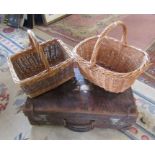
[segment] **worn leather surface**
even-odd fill
[[[24,113],[29,117],[31,124],[53,124],[73,126],[80,126],[80,130],[83,125],[86,129],[92,125],[92,120],[95,127],[121,128],[130,125],[136,121],[137,115],[137,111],[131,89],[129,89],[123,93],[116,94],[108,92],[99,87],[92,84],[88,81],[84,79],[77,68],[75,68],[75,78],[58,87],[56,89],[32,99],[28,98],[24,109]]]

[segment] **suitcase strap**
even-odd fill
[[[68,121],[64,119],[64,126],[69,129],[76,132],[85,132],[90,130],[94,128],[94,120],[88,121],[90,122],[83,124],[85,123],[81,124],[73,123]]]

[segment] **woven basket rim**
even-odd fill
[[[146,64],[149,63],[149,57],[148,53],[147,53],[143,50],[134,46],[130,45],[129,46],[128,44],[124,46],[134,49],[135,49],[144,54],[143,62],[141,64],[138,68],[132,71],[123,73],[118,72],[109,70],[96,64],[95,66],[98,68],[102,69],[103,70],[107,73],[112,74],[115,76],[128,76],[130,74],[137,72],[144,67],[145,67]],[[99,35],[95,36],[92,36],[85,39],[78,44],[74,47],[73,52],[75,59],[77,62],[76,58],[79,59],[83,60],[86,64],[87,62],[88,67],[89,66],[91,65],[89,61],[86,60],[82,57],[77,54],[77,49],[82,45],[91,40],[99,37]],[[105,36],[106,39],[107,37],[107,39],[115,41],[120,43],[121,42],[117,39],[112,37],[107,36],[109,37]]]
[[[51,73],[58,69],[62,67],[60,66],[67,64],[69,62],[73,61],[73,59],[71,58],[69,58],[64,61],[54,66],[50,67],[49,72],[48,70],[44,70],[33,76],[20,80],[17,75],[13,68],[13,66],[9,58],[9,61],[8,59],[9,67],[13,70],[11,72],[14,82],[18,84],[22,84],[26,82],[31,81],[33,79],[34,80],[38,79],[44,75],[49,74],[53,74]]]
[[[26,82],[31,81],[33,78],[33,80],[38,79],[43,76],[43,75],[48,74],[46,69],[33,76],[20,80],[15,71],[12,63],[12,60],[19,55],[26,54],[24,53],[31,51],[29,50],[33,50],[33,47],[29,47],[7,58],[8,59],[7,63],[8,61],[8,65],[11,71],[12,79],[13,77],[14,82],[18,84],[22,84]],[[40,43],[41,46],[51,42],[54,41],[58,41],[56,42],[60,43],[61,47],[65,49],[64,50],[68,55],[69,56],[65,61],[61,62],[58,64],[54,66],[51,66],[49,70],[50,74],[51,73],[59,68],[62,68],[60,67],[68,63],[69,62],[73,61],[74,58],[72,53],[71,51],[64,42],[58,39],[53,38],[55,39],[45,41],[45,42]]]

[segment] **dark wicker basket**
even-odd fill
[[[73,77],[74,77],[73,64],[73,58],[71,52],[62,41],[55,39],[39,44],[36,39],[32,31],[28,30],[29,37],[32,47],[25,50],[15,55],[10,57],[8,61],[9,63],[10,70],[14,81],[20,85],[20,86],[29,97],[33,97],[37,96],[58,86],[67,81]]]

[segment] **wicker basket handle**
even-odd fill
[[[45,67],[46,70],[47,68],[47,71],[50,67],[47,59],[44,53],[43,49],[39,44],[36,38],[34,33],[30,30],[26,31],[28,32],[29,39],[32,46],[33,47],[35,48],[39,55]]]
[[[102,42],[102,41],[109,32],[113,29],[120,25],[121,27],[122,25],[123,31],[123,35],[121,40],[122,44],[126,45],[127,43],[127,28],[124,23],[120,21],[115,21],[117,22],[114,22],[105,28],[101,33],[97,41],[96,42],[95,46],[94,47],[90,62],[91,63],[91,67],[92,67],[96,64],[96,60],[98,52],[99,49]]]

